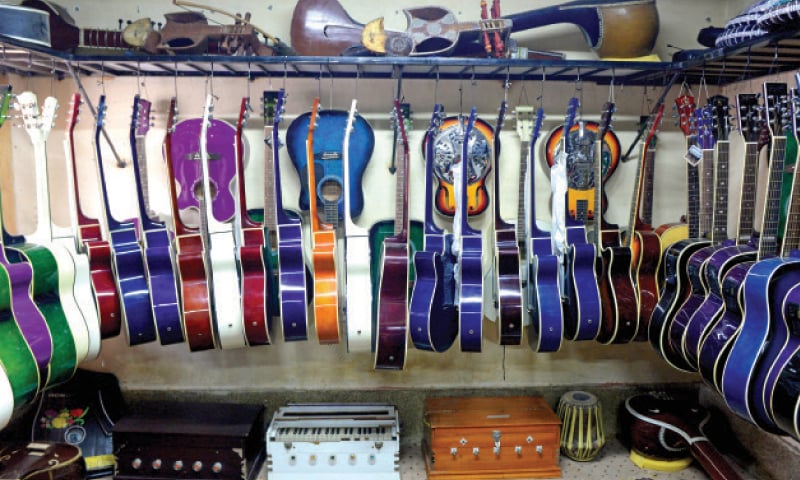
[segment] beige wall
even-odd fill
[[[163,346],[151,344],[128,348],[123,336],[105,341],[101,357],[85,367],[117,373],[125,388],[223,390],[396,388],[527,387],[580,384],[691,382],[698,377],[671,370],[646,343],[606,347],[592,342],[568,343],[556,354],[535,354],[527,347],[502,347],[487,339],[482,354],[464,354],[455,347],[445,354],[433,354],[410,349],[406,372],[374,372],[369,354],[348,354],[344,345],[322,346],[313,340],[233,351],[188,352],[186,345]],[[128,132],[133,94],[139,91],[154,103],[154,121],[146,142],[153,206],[162,213],[168,212],[164,167],[160,152],[169,97],[176,93],[172,78],[145,78],[138,86],[135,78],[88,78],[82,79],[93,103],[104,90],[108,97],[107,129],[121,157],[130,160]],[[386,170],[392,137],[386,118],[390,109],[393,82],[381,80],[360,80],[358,88],[359,106],[376,131],[376,150],[364,176],[364,192],[369,203],[358,222],[366,226],[392,216],[393,177]],[[14,232],[31,231],[35,214],[30,143],[23,129],[3,128],[0,132],[0,152],[11,152],[0,159],[5,218]],[[659,4],[662,23],[657,52],[664,54],[668,43],[692,49],[697,30],[709,24],[720,25],[746,2],[662,0]],[[676,220],[684,212],[685,182],[682,135],[667,117],[659,137],[655,191],[655,225]],[[9,78],[16,92],[31,89],[42,98],[52,93],[63,106],[48,145],[53,216],[62,225],[67,218],[63,177],[65,159],[63,146],[66,105],[75,87],[71,80]],[[437,87],[434,81],[405,80],[403,90],[415,113],[412,131],[411,216],[417,220],[423,217],[421,190],[424,182],[419,146]],[[83,0],[65,3],[81,26],[115,27],[117,18],[157,17],[176,8],[164,1],[115,2]],[[322,81],[289,79],[285,86],[290,95],[286,122],[310,108],[313,97],[321,90],[323,106],[346,109],[356,91],[353,80],[339,79]],[[463,86],[463,109],[467,110],[474,99],[481,116],[493,125],[503,92],[499,81],[440,81],[437,96],[451,114],[460,110],[458,88]],[[249,93],[256,100],[264,89],[282,85],[283,79],[259,79],[248,84],[244,79],[213,79],[213,90],[219,97],[214,116],[235,123],[241,97]],[[633,140],[637,117],[648,108],[641,88],[618,86],[615,92],[618,106],[614,127],[625,150]],[[253,12],[255,22],[287,40],[292,2],[239,2],[227,9]],[[134,214],[134,193],[131,167],[115,168],[107,151],[103,155],[112,192],[111,210],[118,219]],[[248,124],[246,134],[251,150],[247,171],[248,206],[262,206],[262,124],[257,115]],[[627,223],[635,162],[622,164],[608,186],[611,201],[608,216],[612,222]],[[92,143],[93,122],[85,107],[76,132],[81,188],[97,190]],[[176,81],[181,118],[201,116],[207,83],[204,78],[181,78]],[[566,99],[575,93],[575,84],[549,82],[543,87],[548,130],[563,120]],[[342,3],[355,19],[365,21],[384,13],[390,28],[404,29],[403,13],[390,9],[378,13],[373,5],[350,0]],[[501,169],[514,171],[519,162],[519,141],[510,119],[502,135]],[[609,87],[584,84],[582,93],[584,118],[596,120]],[[556,48],[556,44],[587,51],[581,37],[570,27],[558,27],[550,40],[530,45],[534,48]],[[511,105],[533,102],[542,88],[539,81],[513,83],[507,97]],[[288,206],[296,205],[298,182],[285,151],[281,159],[284,176],[284,199]],[[516,210],[516,177],[510,173],[500,195],[503,216],[512,221]],[[537,193],[539,218],[545,223],[548,186],[539,163]],[[547,1],[503,1],[505,13],[545,5]],[[476,18],[479,11],[462,11],[462,2],[444,2],[462,18]],[[83,206],[94,216],[100,213],[96,195]],[[475,223],[486,228],[492,220],[486,216]],[[649,89],[646,97],[653,101],[661,92]],[[408,0],[407,5],[423,5],[429,2]],[[671,104],[677,88],[666,99]],[[496,328],[487,320],[485,330]]]

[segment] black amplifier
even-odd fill
[[[265,457],[265,422],[263,405],[218,403],[155,403],[147,402],[138,405],[116,423],[113,430],[114,451],[117,458],[117,479],[126,480],[150,479],[159,480],[254,480],[258,474]]]

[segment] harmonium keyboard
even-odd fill
[[[267,432],[266,441],[268,479],[273,480],[340,479],[399,480],[399,424],[398,413],[394,406],[382,404],[291,404],[276,411]]]

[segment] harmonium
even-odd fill
[[[267,455],[267,477],[271,480],[343,479],[354,480],[399,480],[399,423],[398,412],[393,405],[344,403],[340,404],[291,404],[276,411],[267,431],[266,443]]]
[[[264,406],[249,404],[179,402],[170,403],[147,402],[138,405],[128,414],[119,419],[113,429],[113,441],[117,462],[116,480],[150,480],[254,480],[262,467],[265,456],[264,435],[265,429]]]
[[[560,431],[560,419],[542,397],[533,396],[516,396],[510,397],[458,398],[428,398],[425,402],[425,429],[422,449],[429,479],[553,478],[562,476],[559,465]]]

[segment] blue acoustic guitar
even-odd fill
[[[784,257],[764,259],[765,255],[774,257],[777,253],[777,234],[771,226],[778,226],[780,197],[787,135],[790,126],[787,122],[788,91],[785,83],[766,82],[764,87],[765,111],[772,141],[767,198],[764,203],[764,216],[762,232],[760,237],[758,261],[749,268],[742,287],[743,302],[745,306],[741,323],[728,354],[722,373],[721,388],[727,405],[738,415],[768,430],[776,427],[760,401],[764,397],[760,394],[762,387],[756,382],[764,380],[759,375],[764,352],[770,349],[772,318],[782,312],[782,303],[789,290],[800,282],[800,259]]]
[[[416,278],[411,296],[409,315],[409,325],[411,338],[416,348],[429,351],[443,352],[450,348],[458,334],[458,313],[455,303],[455,285],[451,269],[444,268],[451,254],[452,236],[436,225],[433,216],[433,189],[434,137],[444,117],[443,105],[436,103],[424,142],[425,178],[425,203],[424,248],[414,253],[414,267]]]
[[[164,223],[155,218],[156,214],[149,206],[148,180],[145,141],[146,134],[150,127],[150,113],[151,103],[137,94],[134,98],[130,135],[134,176],[137,190],[138,222],[147,281],[151,297],[153,315],[160,343],[164,345],[184,342],[184,335],[178,293],[178,286],[172,261],[173,255],[170,235]]]
[[[272,117],[273,123],[270,136],[264,140],[271,145],[272,156],[267,156],[265,169],[273,171],[273,178],[264,179],[272,185],[264,191],[273,193],[275,198],[265,198],[265,225],[268,231],[275,232],[278,263],[278,290],[284,341],[307,340],[308,330],[306,273],[305,268],[303,242],[303,234],[300,217],[289,215],[283,206],[281,182],[280,159],[279,151],[282,144],[279,135],[279,126],[283,116],[286,95],[284,90],[279,90]],[[269,117],[267,108],[269,92],[264,92],[264,121],[268,123]],[[305,158],[304,150],[296,152]],[[266,213],[267,209],[274,209],[274,213]],[[271,217],[275,219],[273,228]]]
[[[454,222],[459,223],[460,231],[458,237],[459,244],[458,261],[460,275],[458,276],[460,345],[461,351],[470,352],[480,352],[482,345],[483,301],[482,244],[482,232],[474,229],[469,225],[468,197],[467,192],[469,171],[467,167],[470,149],[483,147],[475,144],[480,141],[473,132],[477,111],[473,106],[464,132],[459,169],[461,175],[460,184],[461,190],[458,196],[458,212]]]
[[[585,225],[589,218],[589,208],[588,201],[579,198],[576,202],[576,213],[575,218],[567,212],[565,219],[568,248],[565,257],[565,274],[564,288],[565,308],[564,337],[571,340],[592,340],[596,338],[599,328],[602,314],[599,284],[595,268],[597,252],[595,245],[587,242]],[[613,105],[606,103],[595,143],[597,147],[601,146],[605,134],[609,127]],[[563,147],[568,158],[576,148],[576,137],[565,134]],[[602,167],[602,159],[599,155],[592,159]],[[564,131],[571,131],[572,125],[565,124]],[[602,175],[597,180],[598,186],[602,181]],[[577,104],[570,103],[570,107],[577,108]],[[565,196],[565,202],[570,201]]]
[[[761,393],[763,397],[762,402],[768,407],[768,411],[772,419],[780,430],[791,435],[796,439],[800,439],[800,381],[800,329],[798,329],[798,319],[800,319],[800,284],[793,287],[787,294],[784,299],[782,314],[774,323],[774,339],[785,335],[785,340],[780,351],[769,365],[766,357],[764,365],[768,369]]]
[[[113,250],[113,262],[118,292],[120,296],[124,324],[126,328],[129,345],[135,345],[155,341],[157,337],[141,246],[138,241],[135,222],[131,221],[119,222],[111,213],[108,190],[109,184],[106,179],[102,156],[101,134],[106,114],[105,95],[101,95],[97,108],[97,116],[95,134],[96,166],[103,199],[102,209],[106,218],[108,231],[107,235]]]
[[[344,218],[342,149],[348,116],[348,112],[340,110],[320,110],[317,115],[318,130],[314,136],[314,154],[315,190],[314,194],[322,223],[336,225]],[[371,147],[374,143],[371,129],[364,128],[363,119],[353,131],[350,140],[351,149],[359,151],[349,151],[351,161],[349,171],[351,185],[350,194],[351,217],[358,217],[363,209],[363,193],[360,186],[364,171],[371,157]],[[306,149],[306,141],[311,113],[306,112],[292,121],[286,132],[287,149],[293,165],[297,171],[300,178],[300,188],[299,206],[301,210],[309,210],[308,171]]]
[[[528,152],[527,168],[529,181],[528,198],[528,245],[527,252],[529,260],[528,280],[526,293],[528,310],[531,318],[528,336],[529,345],[535,352],[557,352],[561,347],[564,322],[564,313],[561,299],[560,274],[561,269],[558,258],[552,252],[550,233],[539,229],[536,219],[535,154],[536,143],[539,137],[544,116],[543,109],[539,108],[536,113],[536,118],[529,142],[527,142]],[[523,139],[523,146],[527,143]]]

